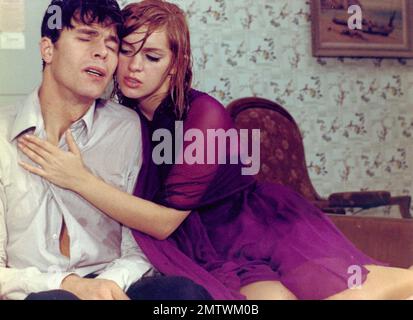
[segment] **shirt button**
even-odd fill
[[[56,240],[58,239],[58,235],[57,234],[53,234],[52,237],[55,241]]]

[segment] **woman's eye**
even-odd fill
[[[79,40],[83,42],[87,42],[91,40],[84,38],[78,38]]]
[[[160,58],[149,55],[146,55],[147,59],[153,62],[157,62],[161,59]]]
[[[127,56],[131,56],[133,53],[133,51],[128,49],[122,48],[120,48],[120,53],[125,55]]]

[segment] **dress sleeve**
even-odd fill
[[[237,131],[233,128],[231,118],[223,106],[213,98],[207,95],[202,95],[194,100],[191,104],[187,116],[183,122],[183,144],[176,150],[181,150],[181,161],[177,161],[180,157],[176,158],[167,176],[157,197],[160,204],[180,210],[192,210],[208,203],[228,192],[230,181],[235,178],[233,172],[238,169],[236,165],[229,168],[231,154],[237,158],[239,152],[230,148],[232,144],[238,145],[238,138]],[[176,129],[174,136],[178,137]],[[227,135],[233,137],[226,139]]]

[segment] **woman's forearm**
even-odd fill
[[[31,160],[38,164],[41,168],[25,163],[19,164],[30,172],[38,175],[59,186],[76,192],[106,214],[124,225],[148,234],[158,239],[165,239],[182,223],[189,213],[169,208],[135,197],[113,187],[96,177],[84,166],[81,154],[69,130],[65,135],[70,151],[66,152],[48,142],[33,136],[28,136],[19,140],[20,148]]]
[[[76,184],[73,190],[96,207],[106,214],[124,225],[150,235],[160,240],[167,238],[186,218],[189,212],[180,211],[162,206],[152,202],[136,197],[125,192],[121,191],[98,178],[88,171]]]

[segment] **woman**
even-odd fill
[[[206,137],[208,129],[232,129],[231,120],[222,105],[206,94],[191,89],[191,54],[189,33],[184,14],[176,5],[159,0],[146,0],[126,7],[123,11],[125,22],[124,40],[120,52],[117,76],[119,101],[136,110],[142,117],[143,153],[143,164],[134,196],[123,193],[96,177],[84,167],[80,151],[69,131],[66,136],[70,151],[65,152],[50,144],[31,136],[20,139],[22,151],[40,165],[40,169],[23,163],[24,168],[64,188],[71,189],[113,218],[134,229],[135,238],[154,266],[162,273],[186,276],[208,289],[215,299],[247,298],[252,299],[355,299],[359,298],[382,299],[403,299],[413,295],[413,271],[382,266],[357,250],[320,211],[296,193],[283,186],[256,182],[251,177],[241,175],[241,165],[228,163],[229,153],[221,160],[216,155],[213,164],[188,163],[186,159],[170,164],[155,164],[151,155],[160,149],[157,141],[151,142],[151,136],[159,129],[166,129],[175,137],[176,120],[183,120],[183,133],[196,128]],[[185,141],[181,147],[178,143],[174,152],[187,150],[192,142]],[[202,159],[214,147],[207,144]],[[348,289],[353,285],[362,285],[359,290]]]

